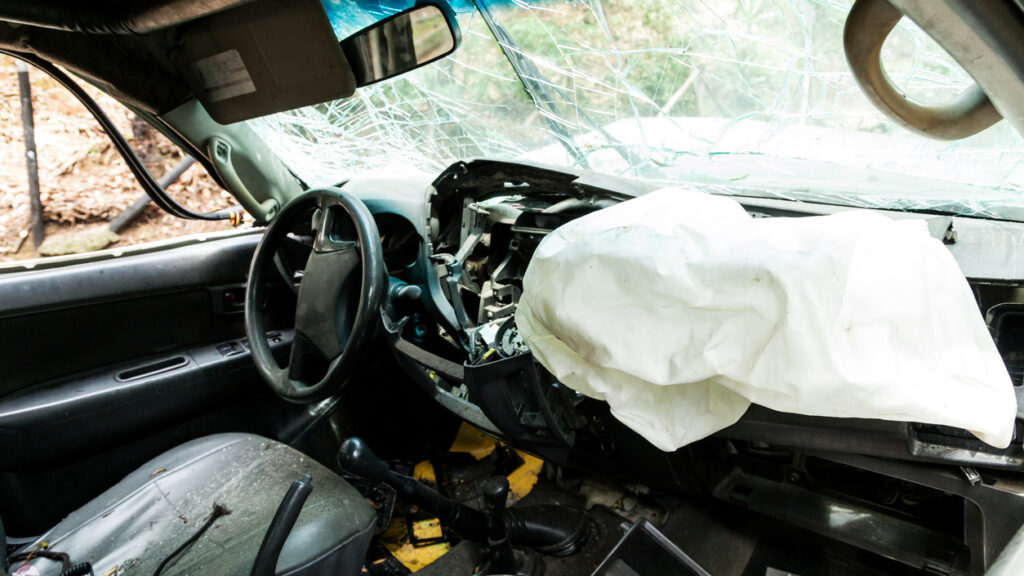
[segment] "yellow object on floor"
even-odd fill
[[[468,453],[478,461],[483,459],[492,454],[499,444],[499,441],[489,436],[464,421],[448,451],[452,453]],[[507,476],[510,487],[509,504],[519,500],[526,496],[533,488],[543,467],[543,459],[515,450],[519,457],[523,460],[523,464]],[[436,482],[432,465],[428,462],[422,462],[416,466],[414,476],[418,479],[430,478],[426,482]],[[421,478],[416,474],[420,472],[420,465],[430,465],[429,473],[424,470],[425,477]]]
[[[468,423],[463,422],[452,444],[449,449],[449,452],[456,453],[468,453],[477,461],[481,460],[493,453],[498,444],[497,440],[485,434]]]
[[[395,517],[387,529],[380,537],[380,541],[392,555],[410,570],[414,572],[426,566],[446,554],[451,547],[447,542],[417,547],[411,544],[406,519]],[[536,484],[544,463],[540,458],[515,450],[523,462],[507,476],[510,488],[509,505],[527,496]],[[494,453],[500,442],[464,422],[449,449],[450,453],[465,453],[480,461]],[[438,518],[413,522],[412,527],[416,539],[436,538],[444,534]],[[416,465],[412,474],[414,479],[437,487],[436,472],[431,461],[423,461]]]
[[[450,550],[450,545],[446,542],[417,547],[411,544],[405,518],[395,518],[384,533],[380,535],[380,541],[392,555],[411,571],[414,572],[428,565],[441,557]],[[413,522],[413,531],[418,539],[440,537],[443,533],[438,519],[434,518]]]
[[[517,450],[517,453],[524,462],[507,476],[510,488],[509,495],[509,505],[524,498],[533,488],[536,484],[544,463],[540,458],[527,454]]]
[[[413,524],[413,533],[418,540],[422,540],[432,538],[439,538],[443,536],[442,528],[438,519],[434,518],[415,522]]]
[[[433,465],[430,461],[422,461],[415,466],[413,473],[413,478],[430,485],[435,488],[437,486],[436,475]]]

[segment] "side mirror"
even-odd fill
[[[365,86],[406,72],[437,60],[452,53],[460,43],[460,35],[454,15],[447,7],[430,3],[422,3],[372,25],[341,41],[341,46],[353,72],[357,87]]]

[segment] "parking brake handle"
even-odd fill
[[[273,518],[258,552],[250,576],[274,576],[281,551],[301,511],[304,504],[313,489],[311,482],[313,478],[308,474],[304,474],[302,478],[295,480],[290,487]]]

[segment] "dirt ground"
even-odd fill
[[[47,237],[64,235],[84,229],[102,229],[144,192],[91,114],[66,90],[46,75],[30,67],[40,191]],[[0,261],[38,257],[28,234],[30,223],[30,205],[18,81],[15,63],[9,56],[0,55],[0,225]],[[97,89],[80,82],[104,108],[156,178],[182,159],[180,150],[118,103]],[[123,231],[111,246],[123,246],[232,227],[227,221],[192,221],[170,216],[151,203],[141,215]],[[201,166],[195,163],[168,191],[181,203],[195,211],[209,211],[227,207],[233,203],[229,194],[218,187]]]

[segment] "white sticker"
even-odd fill
[[[40,573],[36,567],[32,565],[23,565],[18,569],[14,572],[13,572],[11,576],[40,576]]]
[[[238,51],[233,49],[199,60],[191,65],[196,73],[205,92],[211,102],[216,102],[254,92],[256,89]]]

